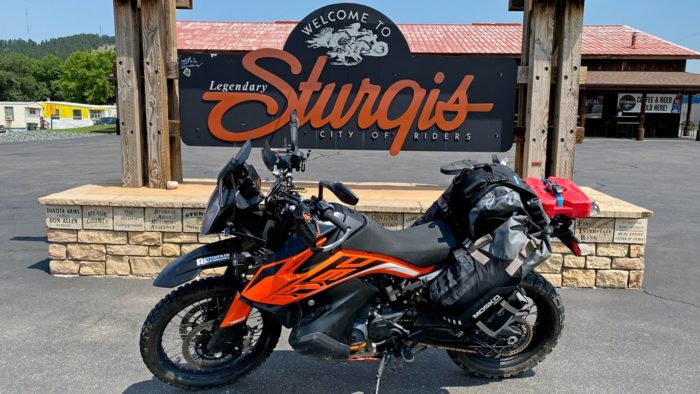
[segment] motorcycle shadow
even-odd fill
[[[245,378],[232,385],[204,392],[209,393],[279,393],[374,393],[378,362],[363,362],[348,364],[338,364],[308,359],[290,350],[276,350],[264,364]],[[418,354],[414,362],[392,361],[384,372],[381,382],[380,393],[449,393],[448,388],[483,386],[499,381],[474,377],[466,374],[450,360],[444,352],[430,349]],[[167,385],[154,378],[131,385],[123,392],[127,394],[150,392],[184,393],[185,391]],[[527,378],[535,375],[533,371],[521,376]]]

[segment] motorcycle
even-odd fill
[[[289,342],[296,352],[318,359],[343,362],[378,361],[377,390],[384,366],[393,358],[411,362],[415,354],[430,347],[445,350],[453,362],[469,373],[488,378],[505,378],[525,372],[543,360],[556,345],[563,327],[564,309],[558,293],[539,273],[529,272],[517,285],[493,288],[471,306],[448,318],[438,312],[429,298],[428,285],[446,268],[453,250],[462,246],[450,226],[439,220],[396,231],[386,230],[368,217],[349,208],[359,202],[354,192],[341,182],[319,181],[317,195],[305,199],[293,179],[294,171],[304,171],[309,154],[298,147],[295,115],[291,121],[291,143],[286,148],[272,149],[267,143],[262,150],[263,162],[276,178],[266,195],[261,193],[261,179],[254,167],[246,162],[252,150],[249,140],[221,171],[204,215],[201,234],[225,233],[224,238],[183,255],[166,267],[153,282],[156,287],[178,288],[162,299],[149,314],[141,331],[140,348],[143,361],[150,371],[163,382],[185,389],[205,389],[231,384],[260,366],[273,352],[284,326],[291,329]],[[549,232],[576,247],[576,241],[569,229],[572,221],[560,218],[551,222]],[[223,275],[194,280],[202,270],[225,267]],[[323,196],[328,191],[344,204],[327,202]]]

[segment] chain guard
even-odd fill
[[[520,323],[526,327],[525,340],[520,342],[517,347],[508,351],[498,351],[498,357],[511,357],[521,353],[523,351],[528,347],[532,340],[534,332],[531,324],[527,321],[523,319],[519,319],[513,322],[516,323]],[[442,345],[438,343],[427,341],[423,341],[420,343],[430,347],[445,350],[473,354],[483,354],[477,349],[472,346],[469,347],[451,346]],[[484,346],[483,348],[493,350],[488,347]]]

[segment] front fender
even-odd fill
[[[202,269],[212,268],[230,265],[234,254],[255,250],[262,246],[261,243],[253,239],[240,237],[226,239],[205,245],[177,258],[164,268],[155,279],[153,285],[157,287],[172,288],[189,281],[195,278]]]

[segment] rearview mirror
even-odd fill
[[[277,154],[271,148],[268,141],[266,141],[264,146],[262,150],[262,158],[263,162],[269,171],[274,171],[275,165],[277,164],[278,158]]]
[[[359,199],[355,193],[349,188],[341,182],[321,181],[319,184],[319,198],[322,198],[322,193],[324,187],[331,191],[340,201],[346,204],[351,205],[356,205],[359,201]]]

